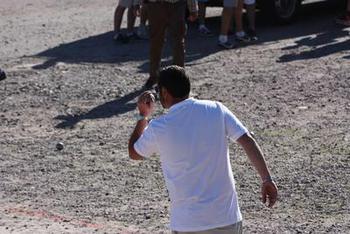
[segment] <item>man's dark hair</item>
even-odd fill
[[[173,65],[165,68],[160,71],[159,76],[158,86],[159,90],[162,87],[166,88],[169,93],[170,93],[172,97],[177,98],[184,98],[188,96],[190,92],[191,87],[189,78],[186,74],[184,68],[183,68],[179,66]]]

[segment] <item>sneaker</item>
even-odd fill
[[[198,30],[201,35],[208,36],[213,36],[213,33],[204,25],[200,25],[198,29]]]
[[[224,42],[219,40],[218,43],[219,46],[225,49],[230,49],[234,48],[234,44],[229,41],[228,40]]]
[[[140,40],[142,39],[138,36],[138,34],[134,32],[133,32],[131,33],[127,33],[126,36],[130,42],[130,40]]]
[[[138,28],[137,32],[137,36],[141,39],[146,40],[148,39],[147,29],[145,25],[140,25]]]
[[[241,34],[237,34],[236,32],[236,38],[235,36],[236,41],[240,42],[244,42],[245,43],[250,42],[250,37],[245,33]]]
[[[257,41],[258,39],[257,35],[255,30],[249,29],[247,31],[247,35],[250,39],[250,41]]]
[[[0,70],[0,81],[3,80],[7,79],[5,78],[7,77],[5,72],[1,69]]]
[[[124,43],[124,44],[129,42],[130,41],[130,37],[127,36],[120,33],[116,33],[113,38],[113,39],[115,42],[119,42]]]
[[[350,13],[347,13],[335,19],[335,22],[338,24],[346,26],[350,26]]]

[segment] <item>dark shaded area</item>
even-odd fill
[[[0,81],[3,80],[5,80],[7,77],[6,72],[5,74],[5,70],[4,72],[0,67]]]
[[[295,42],[297,44],[294,46],[283,48],[285,50],[292,50],[302,46],[308,47],[308,49],[303,51],[299,53],[292,53],[281,56],[278,61],[281,62],[288,62],[298,60],[303,60],[319,58],[343,51],[350,51],[350,39],[345,41],[340,42],[336,42],[335,38],[347,36],[350,33],[346,31],[340,31],[335,29],[325,33],[319,34],[314,38],[310,37],[304,38]],[[350,58],[346,56],[342,58]]]
[[[258,12],[256,21],[259,39],[255,44],[268,43],[272,43],[276,41],[288,39],[299,38],[295,41],[296,45],[283,48],[287,54],[275,59],[280,62],[318,58],[341,52],[350,52],[350,36],[349,31],[344,27],[337,25],[334,20],[337,15],[345,10],[345,6],[344,1],[333,1],[327,1],[305,4],[303,6],[297,21],[292,24],[286,25],[280,25],[274,24],[266,17]],[[199,59],[203,55],[195,47],[199,45],[204,46],[200,43],[208,42],[208,40],[194,40],[188,40],[188,47],[187,56],[192,54],[197,54]],[[218,28],[220,24],[220,18],[210,18],[207,20],[209,28]],[[298,54],[292,52],[301,47],[305,47],[308,49]],[[349,40],[338,42],[338,39],[349,36]],[[216,39],[205,47],[210,49],[215,42]],[[240,46],[248,46],[251,44],[240,44]],[[348,59],[350,56],[344,56],[343,59]],[[191,60],[196,59],[194,55]],[[195,32],[189,32],[191,33],[195,35]],[[244,22],[247,23],[247,18]],[[217,35],[220,32],[216,31]],[[305,38],[299,39],[301,37]]]
[[[279,62],[288,62],[298,60],[304,60],[324,57],[335,53],[344,52],[349,52],[350,50],[350,35],[346,28],[335,24],[335,17],[345,10],[345,5],[343,1],[328,1],[324,2],[320,2],[312,4],[308,4],[304,6],[298,21],[296,25],[288,25],[286,28],[288,32],[292,32],[295,37],[305,37],[295,41],[295,45],[282,48],[287,53],[276,60]],[[343,38],[348,36],[349,40],[343,41],[338,41],[339,38]],[[297,27],[295,30],[292,26]],[[345,56],[344,59],[349,58]]]
[[[79,63],[83,62],[88,63],[120,63],[132,60],[134,61],[145,60],[148,58],[148,53],[147,42],[143,41],[136,41],[129,44],[124,44],[113,41],[113,32],[107,32],[103,34],[97,35],[75,41],[59,45],[55,47],[42,52],[36,55],[38,57],[48,57],[47,61],[32,68],[37,69],[45,69],[55,65],[57,62],[74,63]]]
[[[63,121],[55,126],[57,128],[73,128],[76,124],[82,120],[91,119],[109,118],[115,116],[128,112],[136,108],[136,103],[128,103],[132,100],[139,96],[145,89],[139,89],[128,94],[124,96],[119,99],[113,101],[107,102],[90,110],[89,112],[78,115],[60,115],[54,118]]]
[[[109,63],[120,64],[130,61],[146,61],[139,68],[140,72],[148,72],[149,42],[142,40],[133,40],[128,44],[124,44],[112,41],[113,32],[106,32],[106,33],[59,45],[35,55],[37,57],[44,57],[48,59],[42,64],[35,66],[34,69],[45,69],[55,65],[57,62],[74,63]],[[272,42],[278,40],[305,36],[306,37],[312,34],[320,34],[316,39],[303,39],[298,41],[299,45],[307,45],[311,46],[323,44],[327,44],[338,37],[343,36],[347,32],[333,25],[332,18],[343,10],[344,4],[340,1],[332,1],[328,2],[321,2],[303,5],[298,21],[290,25],[276,26],[259,12],[257,12],[257,26],[259,38],[258,43]],[[189,63],[215,53],[221,50],[217,45],[217,36],[209,37],[203,37],[197,33],[197,24],[190,24],[188,28],[186,62]],[[311,54],[310,58],[320,57],[343,50],[349,50],[345,43],[340,44],[327,47],[319,51],[317,50]],[[206,22],[209,28],[217,35],[219,34],[220,23],[221,19],[220,16],[216,16],[207,18]],[[163,66],[171,63],[171,58],[170,40],[167,40],[164,50],[163,57]],[[308,57],[307,53],[295,58],[294,55],[286,55],[278,60],[285,62],[301,58]],[[242,44],[239,46],[247,46],[247,44]],[[293,48],[284,48],[287,50]]]
[[[349,32],[334,24],[333,19],[338,12],[342,10],[341,4],[330,4],[326,2],[304,5],[302,13],[298,21],[291,25],[275,26],[271,26],[271,22],[258,13],[257,18],[257,24],[259,40],[257,43],[272,43],[279,40],[299,38],[295,41],[296,45],[283,48],[286,52],[286,54],[276,59],[280,62],[287,62],[295,60],[318,58],[343,51],[350,51],[350,41],[337,42],[337,38],[346,36]],[[112,39],[114,32],[107,32],[103,34],[93,36],[73,42],[60,45],[56,47],[37,54],[38,57],[48,57],[47,61],[41,65],[37,65],[34,69],[46,69],[54,65],[58,62],[73,63],[107,63],[120,64],[130,61],[146,61],[138,67],[141,72],[148,72],[148,41],[136,40],[132,41],[128,44],[115,43]],[[121,98],[113,101],[108,102],[94,108],[86,113],[78,115],[63,115],[55,117],[62,122],[55,126],[58,128],[73,128],[80,120],[89,119],[107,118],[133,110],[137,107],[135,103],[127,103],[142,94],[143,88],[132,92]],[[198,34],[196,24],[190,24],[187,39],[186,63],[188,67],[195,64],[197,60],[215,53],[221,50],[217,45],[217,37],[203,37]],[[209,17],[206,24],[217,34],[219,33],[220,21],[220,17]],[[171,63],[171,56],[170,41],[168,39],[164,49],[163,58],[163,66]],[[297,54],[292,52],[302,46],[309,48]],[[242,44],[239,46],[249,46],[249,44]],[[350,57],[346,55],[343,59],[349,59]]]

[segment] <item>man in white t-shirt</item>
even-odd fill
[[[148,122],[148,118],[153,114],[155,99],[151,92],[147,91],[140,96],[138,102],[139,117],[135,128],[129,140],[129,155],[132,159],[141,160],[155,154],[159,154],[163,173],[171,201],[170,216],[170,227],[173,233],[242,233],[242,217],[240,211],[229,157],[228,138],[237,141],[244,149],[248,157],[262,179],[262,198],[264,203],[268,200],[268,206],[272,208],[277,198],[277,188],[271,177],[260,148],[248,131],[229,109],[219,102],[193,99],[189,97],[190,89],[190,81],[183,68],[176,66],[170,66],[160,72],[158,84],[161,105],[165,108],[169,109],[168,113]]]

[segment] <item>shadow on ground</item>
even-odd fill
[[[338,42],[336,39],[349,35],[349,32],[345,31],[333,30],[331,31],[325,32],[314,37],[311,36],[295,41],[296,46],[289,46],[282,49],[287,50],[285,51],[291,50],[303,47],[307,48],[302,51],[297,53],[292,52],[284,55],[279,58],[277,62],[288,62],[298,60],[303,60],[319,58],[327,56],[336,53],[342,52],[346,52],[350,51],[350,39]],[[344,56],[343,59],[349,59],[349,56]]]
[[[136,103],[128,103],[134,99],[142,93],[145,89],[140,89],[132,92],[124,96],[119,99],[113,101],[107,102],[90,110],[89,112],[78,115],[60,115],[54,118],[57,120],[61,120],[61,122],[54,127],[58,128],[74,128],[74,126],[82,120],[93,119],[109,118],[115,116],[128,112],[136,108]]]
[[[349,31],[334,24],[333,18],[342,10],[339,5],[322,2],[322,3],[305,5],[300,16],[298,21],[290,25],[278,26],[271,26],[271,22],[264,18],[258,13],[257,18],[258,31],[260,39],[257,43],[272,43],[275,41],[295,38],[294,45],[283,48],[286,54],[275,60],[281,62],[287,62],[297,60],[318,58],[343,51],[350,51],[350,41],[343,38],[349,36]],[[121,64],[130,61],[144,61],[139,67],[140,72],[147,72],[148,64],[148,41],[133,41],[128,44],[117,44],[112,40],[113,32],[106,32],[106,33],[89,37],[76,41],[60,45],[56,47],[42,52],[36,55],[36,57],[44,57],[48,59],[42,64],[36,66],[35,69],[46,69],[54,65],[59,62],[72,63],[106,63]],[[75,115],[57,116],[56,119],[63,121],[55,127],[60,128],[74,127],[80,120],[89,119],[107,118],[127,112],[136,108],[136,103],[127,103],[140,95],[143,90],[141,89],[130,93],[119,99],[109,102],[103,104],[94,108],[88,112],[80,115]],[[187,40],[186,63],[189,67],[194,64],[200,59],[220,51],[220,49],[216,44],[217,36],[204,38],[199,35],[196,29],[196,25],[193,24],[189,26]],[[206,20],[208,25],[217,35],[219,33],[220,21],[220,17],[211,17]],[[164,50],[163,57],[170,57],[171,54],[168,43]],[[298,47],[303,47],[303,51],[294,52]],[[170,59],[165,59],[164,63],[171,63]],[[346,54],[343,58],[348,60],[350,56]],[[339,37],[344,39],[338,42]]]
[[[323,2],[304,5],[298,21],[290,25],[276,26],[268,19],[258,12],[257,17],[258,32],[260,39],[258,43],[265,43],[285,39],[290,39],[304,37],[310,37],[296,40],[297,47],[303,45],[311,47],[326,45],[323,47],[318,47],[297,55],[291,54],[287,54],[277,60],[284,62],[300,59],[321,57],[344,50],[349,50],[349,43],[343,42],[329,44],[338,38],[346,36],[349,32],[335,25],[332,18],[342,10],[343,4],[335,4],[333,0],[331,3],[327,2]],[[59,45],[35,55],[35,57],[42,57],[47,59],[45,62],[34,67],[34,69],[45,69],[55,65],[57,62],[72,63],[107,63],[120,64],[130,61],[144,61],[139,67],[139,71],[145,73],[148,69],[148,41],[134,40],[127,44],[117,43],[112,40],[113,32],[107,32],[102,34]],[[197,26],[192,23],[189,27],[187,39],[187,45],[186,64],[218,52],[220,49],[217,45],[217,37],[201,37],[196,30]],[[220,22],[220,16],[207,18],[207,25],[217,34],[219,34]],[[166,43],[163,55],[163,57],[169,58],[171,54],[169,43]],[[309,36],[314,34],[318,35],[316,39]],[[164,59],[166,64],[171,62],[170,59]],[[290,48],[285,48],[286,52]]]

